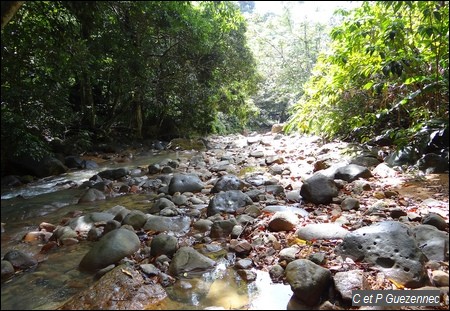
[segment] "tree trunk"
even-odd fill
[[[25,1],[2,1],[1,4],[1,27],[2,31],[3,29],[6,25],[12,18]]]

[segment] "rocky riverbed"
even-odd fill
[[[325,142],[317,137],[292,135],[271,132],[263,134],[213,136],[197,141],[176,140],[166,147],[172,151],[164,159],[130,168],[120,167],[101,171],[82,183],[67,183],[72,188],[77,189],[76,209],[57,222],[41,222],[37,228],[26,233],[19,248],[9,243],[5,246],[2,232],[2,293],[4,283],[12,284],[19,274],[28,273],[45,262],[48,254],[63,254],[75,246],[86,248],[72,267],[87,277],[92,285],[79,291],[66,301],[51,306],[58,309],[123,309],[218,308],[227,308],[226,304],[216,305],[219,299],[206,303],[212,294],[225,296],[226,287],[217,293],[214,280],[232,278],[234,283],[247,287],[257,280],[260,272],[268,273],[272,283],[289,285],[291,297],[284,309],[351,309],[351,291],[361,289],[435,289],[441,292],[441,306],[433,309],[448,309],[448,271],[448,174],[429,174],[402,166],[388,165],[384,158],[392,152],[386,147],[361,146],[338,142]],[[119,196],[138,201],[132,208],[125,203],[101,209],[95,209],[95,202],[108,201]],[[248,301],[233,305],[234,309],[261,308]],[[91,162],[102,155],[89,156]],[[27,244],[34,250],[26,251]]]

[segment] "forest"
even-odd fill
[[[285,123],[285,132],[298,132],[364,143],[379,135],[389,139],[391,145],[401,147],[409,143],[428,144],[434,137],[448,135],[448,84],[449,1],[365,1],[353,10],[337,10],[332,25],[296,19],[292,14],[293,2],[285,2],[282,14],[254,14],[254,1],[3,1],[2,6],[1,118],[2,176],[9,160],[26,155],[38,159],[55,152],[57,145],[64,145],[66,154],[80,153],[101,142],[125,141],[169,140],[176,137],[199,137],[213,133],[222,134],[262,129],[276,123]]]

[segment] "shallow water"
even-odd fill
[[[66,189],[63,184],[70,180],[79,185],[101,170],[112,168],[125,167],[131,169],[158,162],[164,158],[188,157],[189,154],[172,153],[136,157],[129,163],[104,163],[96,170],[82,170],[44,179],[10,191],[2,189],[1,212],[1,219],[5,229],[1,236],[1,256],[11,250],[21,250],[37,258],[40,262],[34,270],[17,273],[12,279],[2,283],[1,290],[1,310],[55,309],[75,294],[93,284],[93,276],[78,271],[78,264],[91,246],[93,242],[83,241],[76,245],[62,246],[45,254],[39,253],[43,245],[38,242],[26,243],[21,240],[27,232],[38,230],[40,222],[48,222],[56,225],[71,212],[78,211],[88,212],[105,210],[116,205],[122,205],[128,208],[145,210],[145,205],[148,195],[142,194],[129,194],[90,203],[77,204],[79,198],[85,190],[73,188]],[[202,277],[207,283],[209,289],[201,294],[194,292],[184,300],[174,296],[166,298],[157,306],[149,306],[148,309],[157,309],[197,310],[208,308],[241,309],[272,309],[285,310],[292,293],[288,285],[272,284],[267,272],[257,271],[257,281],[248,284],[240,279],[233,268],[221,262],[213,273]],[[168,287],[167,292],[174,292]]]

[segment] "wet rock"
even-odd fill
[[[286,266],[285,273],[286,279],[295,295],[302,302],[309,306],[317,305],[320,301],[321,297],[326,290],[330,282],[331,276],[331,272],[328,270],[306,259],[298,259],[291,262]]]
[[[68,226],[62,226],[64,227],[59,227],[54,231],[51,239],[54,240],[61,242],[63,240],[69,238],[77,238],[78,236],[77,232],[75,230]],[[88,230],[90,230],[91,226],[90,225]],[[89,231],[83,230],[87,232]]]
[[[247,282],[251,282],[256,280],[257,276],[255,272],[251,270],[245,269],[240,269],[238,270],[237,271],[238,275],[245,281]]]
[[[253,203],[250,197],[239,190],[231,190],[229,191],[221,192],[217,194],[211,199],[207,208],[207,215],[211,216],[218,213],[235,213],[237,209]]]
[[[248,256],[252,249],[252,245],[247,241],[246,240],[238,241],[235,240],[235,242],[232,240],[234,243],[229,247],[235,252],[237,256],[241,257],[245,257]]]
[[[151,246],[151,256],[156,257],[160,256],[161,255],[165,255],[169,257],[172,257],[175,252],[177,251],[178,247],[178,241],[176,237],[161,233],[152,238]]]
[[[120,265],[105,275],[97,282],[85,290],[75,295],[59,308],[61,310],[142,310],[151,305],[155,305],[167,296],[163,287],[159,284],[145,283],[141,274],[130,267],[126,265]]]
[[[158,213],[162,210],[167,207],[174,208],[176,208],[175,204],[170,200],[166,198],[162,197],[164,198],[159,198],[159,199],[155,201],[155,203],[150,210],[149,213],[154,214]]]
[[[122,222],[122,224],[126,224],[130,225],[136,230],[138,230],[142,228],[147,220],[147,216],[142,211],[136,210],[132,210],[131,212],[127,214],[127,215]]]
[[[337,254],[347,258],[347,256],[356,261],[364,261],[378,266],[386,275],[405,287],[416,288],[424,285],[425,279],[425,271],[424,264],[426,258],[422,252],[417,246],[412,233],[407,225],[394,221],[384,221],[367,227],[363,227],[347,234],[342,242],[336,249]]]
[[[169,194],[173,195],[174,193],[178,192],[182,193],[187,192],[200,192],[204,187],[203,183],[197,175],[193,174],[174,174],[174,175],[169,184]]]
[[[186,272],[188,275],[197,274],[201,274],[211,269],[215,266],[215,261],[201,254],[191,247],[182,247],[177,250],[170,264],[169,269],[169,273],[173,276],[183,276]]]
[[[100,269],[117,262],[127,256],[134,254],[140,248],[140,241],[137,235],[133,232],[129,230],[120,228],[112,231],[104,235],[91,249],[82,259],[79,265],[80,269],[91,272]]]
[[[294,229],[298,223],[299,219],[298,218],[294,213],[288,211],[286,212],[276,212],[271,218],[268,223],[269,229],[272,231],[289,231]]]
[[[113,230],[117,229],[121,227],[121,222],[118,221],[113,219],[114,220],[108,220],[105,225],[104,228],[104,234],[105,234]]]
[[[123,177],[126,177],[130,173],[128,169],[124,168],[119,168],[117,169],[112,169],[103,171],[98,173],[99,176],[104,179],[115,180],[117,180]]]
[[[12,250],[10,251],[9,251],[4,255],[3,260],[5,260],[11,263],[15,270],[23,270],[34,267],[38,264],[37,260],[30,255],[19,250]]]
[[[332,202],[332,199],[338,195],[338,189],[333,179],[330,178],[320,173],[316,173],[311,177],[305,180],[302,186],[300,191],[300,195],[307,201],[316,204],[328,204]]]
[[[188,201],[188,197],[186,195],[178,194],[174,194],[172,197],[172,201],[175,205],[180,206],[185,205]]]
[[[87,232],[94,226],[96,222],[105,222],[113,219],[114,215],[110,213],[104,212],[93,212],[86,215],[80,216],[70,220],[67,225],[74,230],[78,232]]]
[[[10,278],[10,277],[14,275],[15,271],[13,266],[10,261],[5,260],[1,260],[1,281],[3,282]]]
[[[348,301],[352,299],[352,290],[364,290],[368,289],[368,284],[366,279],[364,275],[364,270],[351,270],[353,271],[338,272],[333,276],[334,283],[337,290],[341,295],[343,299]]]
[[[308,224],[298,229],[295,234],[297,237],[303,240],[309,240],[322,239],[326,240],[333,239],[341,239],[345,237],[349,231],[337,224],[333,223],[319,223],[317,224]]]
[[[91,188],[87,190],[86,191],[80,198],[78,202],[79,203],[83,203],[96,201],[101,200],[105,200],[106,197],[105,196],[103,192],[94,188]]]
[[[188,232],[190,229],[190,217],[184,216],[180,216],[170,217],[150,215],[147,220],[143,228],[145,230],[151,230],[161,232],[165,232],[165,231],[169,232],[184,233]]]
[[[252,268],[253,264],[253,261],[250,259],[239,259],[235,264],[235,268],[240,269],[248,269]]]

